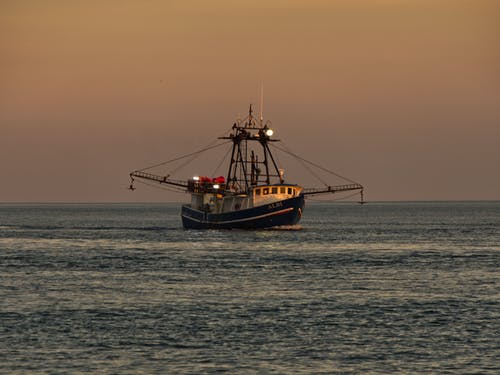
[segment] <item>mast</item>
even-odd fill
[[[262,128],[263,122],[263,97],[264,93],[263,82],[261,82],[261,89],[260,106],[260,125]]]
[[[253,108],[250,104],[248,116],[243,120],[239,120],[235,122],[232,128],[232,133],[227,137],[222,137],[219,139],[229,139],[233,141],[233,145],[227,179],[227,189],[234,191],[236,193],[248,193],[252,186],[263,184],[272,184],[272,178],[276,178],[279,183],[283,182],[277,165],[267,143],[279,141],[269,138],[273,135],[273,131],[267,125],[263,123],[262,112],[260,117],[257,121],[253,115]],[[251,147],[252,143],[261,145],[260,152]],[[265,180],[261,180],[261,166],[263,166],[265,171]],[[264,157],[259,162],[259,153]],[[268,163],[270,159],[272,166]]]

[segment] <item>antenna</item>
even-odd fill
[[[263,81],[261,81],[261,89],[260,106],[260,127],[262,127],[263,121],[263,94],[264,92]]]

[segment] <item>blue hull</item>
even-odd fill
[[[184,228],[189,229],[255,229],[294,225],[298,223],[301,217],[304,206],[304,195],[265,205],[243,210],[214,214],[194,209],[187,205],[182,205],[182,220]]]

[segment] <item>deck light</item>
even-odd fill
[[[220,187],[220,185],[218,184],[214,184],[213,187],[215,189],[219,189]]]
[[[273,135],[273,133],[274,133],[272,129],[267,129],[266,131],[266,135],[269,137]]]
[[[194,176],[193,179],[195,181],[199,181],[200,177],[199,179],[199,176]]]

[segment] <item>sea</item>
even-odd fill
[[[500,374],[500,202],[370,202],[366,204],[307,201],[302,221],[298,226],[266,230],[183,230],[179,203],[153,204],[0,204],[0,373],[5,374],[220,374]]]

